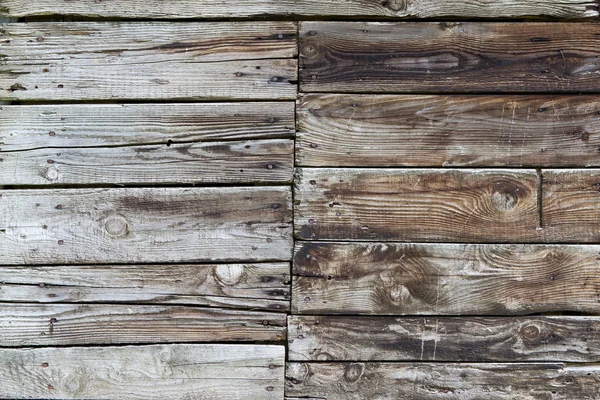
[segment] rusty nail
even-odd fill
[[[315,109],[313,108],[309,108],[309,112],[312,113],[314,113]]]
[[[268,326],[269,325],[269,321],[267,320],[263,320],[262,323],[264,326]]]
[[[269,122],[272,123],[276,122],[275,121],[275,119],[273,118],[269,118]]]
[[[52,164],[55,162],[53,160],[49,159],[47,161],[48,164]]]
[[[311,79],[312,77],[312,80],[316,80],[317,78],[317,76],[316,75],[312,75]]]
[[[49,72],[49,69],[45,68],[41,71],[45,73]]]
[[[270,364],[269,367],[269,369],[274,369],[275,367],[275,365],[274,364]]]
[[[39,285],[38,286],[42,288],[46,286],[45,285],[44,283],[39,283]]]
[[[242,75],[242,73],[241,72],[237,72],[234,74],[238,77],[241,77]]]
[[[284,37],[283,34],[279,34],[277,35],[279,39],[282,39]]]
[[[57,134],[53,131],[50,131],[49,134],[49,136],[54,136]]]
[[[37,41],[39,42],[43,42],[44,40],[44,38],[40,36],[41,37],[37,37]]]
[[[267,169],[273,169],[273,165],[272,164],[268,164],[267,167]]]
[[[43,363],[40,365],[44,368],[46,368],[50,365],[47,363]]]
[[[309,301],[312,299],[309,297],[305,297],[304,301],[305,299],[305,301]]]
[[[58,244],[61,245],[65,244],[64,243],[64,241],[62,240],[58,240]]]
[[[311,224],[313,224],[315,222],[314,219],[310,219],[307,221]]]
[[[265,389],[268,391],[273,391],[274,389],[274,387],[273,386],[269,386]]]
[[[61,208],[62,210],[62,205],[60,204],[55,207],[55,208],[60,210]]]
[[[48,389],[50,390],[54,390],[54,387],[50,384],[48,384]]]
[[[51,318],[50,321],[51,325],[52,324],[57,322],[57,319],[55,318]]]
[[[316,148],[319,146],[315,143],[311,143],[310,147],[311,146],[312,148]]]
[[[267,238],[267,242],[270,243],[272,243],[273,240],[271,238]]]
[[[314,36],[316,35],[316,31],[312,30],[310,32],[309,30],[309,34],[310,36]]]
[[[64,87],[63,84],[59,84],[58,87],[59,88],[63,88]]]

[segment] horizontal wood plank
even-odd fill
[[[286,395],[332,400],[394,399],[417,400],[433,400],[455,398],[466,400],[492,399],[497,400],[520,398],[530,400],[554,399],[558,400],[583,399],[593,399],[600,389],[600,369],[596,365],[586,366],[570,366],[562,364],[487,364],[385,363],[288,363],[286,370]]]
[[[300,32],[300,85],[302,92],[480,92],[599,92],[600,54],[600,25],[585,23],[576,24],[562,23],[478,23],[474,22],[434,23],[302,22]]]
[[[84,23],[49,23],[3,24],[0,39],[3,43],[0,65],[0,99],[13,100],[78,100],[159,99],[182,100],[205,99],[294,99],[296,92],[296,43],[296,25],[290,22],[208,23],[204,24],[149,22],[142,23],[122,22],[88,22]]]
[[[304,168],[297,171],[295,201],[295,227],[298,238],[320,240],[378,240],[476,242],[503,242],[538,241],[543,232],[538,231],[537,194],[538,177],[535,170],[409,169],[364,169]]]
[[[381,95],[307,94],[301,97],[298,106],[297,166],[380,167],[513,166],[517,167],[600,166],[600,117],[600,96],[587,96],[497,95],[493,96]]]
[[[600,309],[600,266],[598,262],[600,245],[496,245],[369,243],[321,243],[300,243],[296,250],[293,268],[292,310],[298,313],[311,314],[436,315],[515,315],[548,312],[580,312],[597,314]]]
[[[173,304],[230,308],[284,311],[289,310],[290,286],[290,265],[286,263],[255,264],[206,264],[198,265],[186,264],[182,265],[164,264],[149,265],[37,266],[0,266],[0,302],[75,303],[98,303]]]
[[[289,359],[293,361],[424,361],[539,361],[599,362],[600,358],[600,317],[570,317],[564,316],[499,318],[485,317],[401,317],[293,316],[288,319]]]
[[[12,265],[33,264],[59,264],[172,262],[289,260],[292,248],[291,205],[291,189],[284,187],[264,187],[242,188],[156,188],[52,190],[5,190],[0,198],[0,209],[6,210],[0,217],[0,264]]]
[[[0,375],[4,377],[0,391],[0,398],[21,399],[41,398],[48,399],[195,399],[214,399],[233,400],[240,399],[240,394],[249,399],[275,400],[283,398],[284,374],[284,347],[259,345],[196,345],[189,344],[124,347],[97,347],[18,349],[0,349]]]

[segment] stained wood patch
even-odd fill
[[[309,314],[441,315],[514,315],[547,312],[561,312],[565,311],[597,313],[600,307],[599,246],[537,245],[483,245],[368,243],[302,243],[297,246],[293,268],[292,308],[294,312]]]
[[[291,192],[287,187],[257,187],[253,188],[183,188],[44,190],[22,190],[4,191],[0,200],[0,209],[6,210],[0,218],[0,264],[60,264],[165,262],[289,260],[292,246],[291,209]]]
[[[597,366],[569,366],[562,364],[497,364],[375,363],[288,363],[286,370],[286,395],[333,400],[398,398],[399,399],[426,399],[431,400],[457,398],[472,400],[479,399],[513,399],[517,398],[540,399],[591,399],[596,396],[600,387],[598,382],[600,371]]]
[[[0,302],[72,303],[98,303],[171,304],[249,309],[284,311],[289,310],[290,286],[290,265],[286,263],[251,264],[179,265],[167,264],[151,265],[35,266],[0,266]]]
[[[112,22],[108,23],[47,23],[3,24],[0,39],[3,43],[0,64],[0,99],[21,100],[94,100],[143,99],[163,100],[224,99],[294,99],[296,92],[297,61],[292,58],[296,53],[296,25],[290,22],[254,22],[189,24]]]
[[[417,360],[438,361],[548,361],[598,362],[600,350],[600,319],[596,317],[504,317],[500,318],[482,317],[401,317],[293,316],[288,321],[289,359],[293,361],[413,361]]]
[[[0,373],[3,377],[3,384],[0,390],[0,396],[13,399],[45,398],[76,399],[218,399],[237,400],[242,392],[247,398],[274,400],[283,398],[284,375],[284,347],[259,345],[165,345],[103,348],[99,347],[23,349],[0,349]]]
[[[302,22],[300,32],[300,74],[301,90],[305,92],[526,92],[596,92],[600,90],[598,75],[600,71],[600,25],[584,23],[578,24],[555,23],[401,23],[335,22]]]
[[[555,166],[600,166],[600,120],[597,115],[600,110],[600,96],[505,96],[367,95],[308,94],[302,96],[298,106],[298,134],[296,163],[301,166],[387,167],[504,166]]]
[[[535,170],[385,169],[317,169],[306,168],[298,170],[296,184],[295,229],[300,239],[436,241],[461,242],[511,242],[539,240],[537,202],[537,176]]]

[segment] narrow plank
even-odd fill
[[[380,23],[358,22],[303,22],[301,26],[300,45],[301,66],[300,73],[301,90],[305,92],[527,92],[600,92],[600,84],[597,78],[600,71],[600,25],[587,23],[574,24],[564,23]]]
[[[54,399],[214,399],[234,400],[240,399],[240,394],[249,399],[275,400],[283,398],[284,362],[284,347],[269,345],[164,345],[105,348],[99,347],[21,349],[0,349],[0,373],[3,377],[3,384],[0,390],[0,398],[23,399],[37,398]]]
[[[500,318],[484,317],[403,317],[291,316],[288,320],[288,359],[292,361],[447,361],[468,361],[472,362],[489,361],[531,361],[600,362],[600,319],[596,317],[569,317],[565,316]]]
[[[600,309],[600,266],[598,262],[599,246],[571,245],[498,245],[371,243],[321,243],[301,243],[296,250],[293,269],[292,310],[297,313],[310,314],[437,315],[517,315],[546,312],[581,312],[597,314]]]
[[[570,366],[563,364],[491,364],[381,363],[288,363],[286,369],[286,395],[302,397],[307,396],[326,400],[379,399],[432,400],[454,398],[466,400],[493,399],[497,400],[518,398],[535,400],[550,399],[593,399],[600,389],[599,379],[600,369],[596,366]]]
[[[505,96],[372,95],[308,94],[301,97],[298,106],[297,166],[364,167],[394,167],[487,166],[536,167],[545,166],[584,167],[600,165],[600,121],[598,117],[600,98],[596,96]]]
[[[77,303],[122,303],[145,304],[173,304],[243,309],[284,311],[289,310],[290,282],[290,265],[285,263],[252,264],[179,265],[169,264],[136,265],[50,266],[0,266],[0,302]]]
[[[0,197],[0,209],[6,210],[0,217],[0,264],[12,265],[35,264],[59,264],[172,262],[289,260],[292,248],[291,201],[290,189],[286,187],[256,187],[252,188],[156,188],[52,190],[5,190]]]
[[[411,169],[366,169],[304,168],[298,170],[296,181],[295,229],[299,238],[321,240],[382,240],[470,242],[514,242],[539,240],[537,205],[537,176],[535,170]]]
[[[291,58],[296,54],[296,26],[293,22],[185,23],[177,24],[157,22],[134,23],[128,22],[95,22],[77,23],[58,23],[3,24],[0,39],[3,43],[0,70],[0,99],[17,100],[74,100],[165,99],[178,100],[209,99],[294,99],[296,92],[297,61]]]

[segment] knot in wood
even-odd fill
[[[381,4],[385,7],[397,13],[406,11],[408,7],[408,0],[384,0]]]
[[[231,286],[236,284],[240,282],[244,274],[244,265],[218,265],[214,270],[214,275],[217,280],[222,284],[227,286]]]
[[[105,229],[107,233],[111,236],[116,237],[121,237],[126,236],[129,230],[128,224],[124,217],[120,216],[112,216],[107,219],[105,223]]]
[[[510,182],[497,182],[494,186],[491,200],[494,207],[501,211],[509,211],[514,209],[518,204],[520,196],[522,196],[526,194],[525,188],[520,188]]]
[[[526,339],[531,340],[535,339],[540,336],[540,332],[539,328],[533,325],[526,325],[521,331],[521,335]]]
[[[54,167],[49,167],[51,168],[48,168],[45,175],[46,179],[50,181],[54,181],[58,179],[59,175],[59,174],[58,170]]]
[[[344,380],[349,383],[354,383],[358,381],[362,376],[364,372],[364,368],[363,364],[357,363],[350,363],[346,368],[344,374]]]

